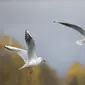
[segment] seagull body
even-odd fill
[[[85,37],[84,39],[78,40],[77,39],[76,44],[80,45],[84,45],[85,43]]]
[[[26,50],[19,48],[14,47],[5,45],[5,48],[15,52],[19,55],[20,55],[20,57],[24,60],[25,64],[20,68],[19,69],[19,70],[24,68],[27,67],[37,66],[38,65],[43,61],[45,62],[46,61],[41,58],[43,57],[38,57],[36,56],[35,47],[35,42],[32,36],[27,29],[25,32],[25,39],[28,49],[29,50]]]
[[[71,28],[79,32],[84,38],[80,40],[78,40],[77,39],[76,44],[80,45],[84,45],[85,43],[85,30],[82,28],[76,25],[67,23],[61,22],[57,22],[59,23],[66,26]]]

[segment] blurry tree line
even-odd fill
[[[21,69],[23,70],[18,70],[24,63],[20,56],[14,52],[8,50],[4,48],[4,45],[8,45],[15,46],[20,48],[24,48],[23,46],[14,39],[8,36],[7,36],[3,35],[5,36],[0,36],[0,85],[85,85],[85,66],[84,66],[78,62],[74,62],[70,68],[68,68],[66,76],[65,75],[64,79],[61,79],[56,71],[50,67],[47,63],[45,64],[41,64],[40,66],[32,67],[33,71],[32,75],[31,73],[30,75],[29,72],[27,68]]]

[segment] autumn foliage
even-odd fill
[[[81,64],[78,62],[74,62],[76,63],[73,63],[71,67],[68,69],[67,74],[65,80],[66,85],[85,85],[85,67]]]
[[[18,70],[24,63],[20,56],[14,52],[8,50],[4,48],[4,45],[9,45],[21,48],[25,48],[19,44],[21,43],[19,43],[14,39],[8,36],[7,36],[3,35],[5,36],[0,36],[0,85],[85,85],[85,66],[81,64],[78,62],[74,62],[70,68],[68,68],[66,75],[63,80],[61,77],[61,80],[58,74],[57,75],[56,71],[51,68],[47,63],[43,64],[39,65],[41,66],[32,67],[33,71],[33,73],[31,74],[29,73],[28,68],[25,68],[21,70]]]

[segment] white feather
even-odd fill
[[[5,45],[5,48],[15,52],[19,55],[20,55],[20,56],[24,61],[25,63],[28,62],[28,57],[27,53],[28,53],[26,50],[14,47]]]

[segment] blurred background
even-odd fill
[[[16,41],[22,46],[20,47],[26,48],[26,45],[24,39],[24,31],[27,29],[31,32],[34,37],[36,41],[36,47],[37,55],[42,57],[47,60],[48,63],[51,68],[54,69],[55,73],[57,72],[57,73],[60,77],[64,77],[67,78],[66,74],[67,75],[71,75],[73,74],[78,75],[74,73],[78,72],[77,71],[84,74],[85,56],[85,46],[79,46],[75,44],[76,40],[78,40],[82,38],[82,36],[78,33],[70,28],[64,26],[56,23],[55,25],[53,22],[54,20],[58,22],[66,22],[78,25],[84,28],[85,26],[84,21],[85,23],[85,1],[83,0],[35,0],[0,0],[0,34],[2,35],[6,37],[1,37],[1,42],[5,42],[5,44],[7,44],[6,41],[9,40],[14,42],[8,42],[8,45],[14,45],[12,44]],[[69,71],[68,70],[71,65],[73,70]],[[78,70],[82,68],[84,70],[81,72],[82,71]],[[84,66],[82,67],[81,68],[81,63]],[[8,37],[7,37],[4,35],[8,35]],[[15,40],[11,39],[14,38]],[[6,39],[5,41],[3,40]],[[15,44],[14,46],[16,46]]]

